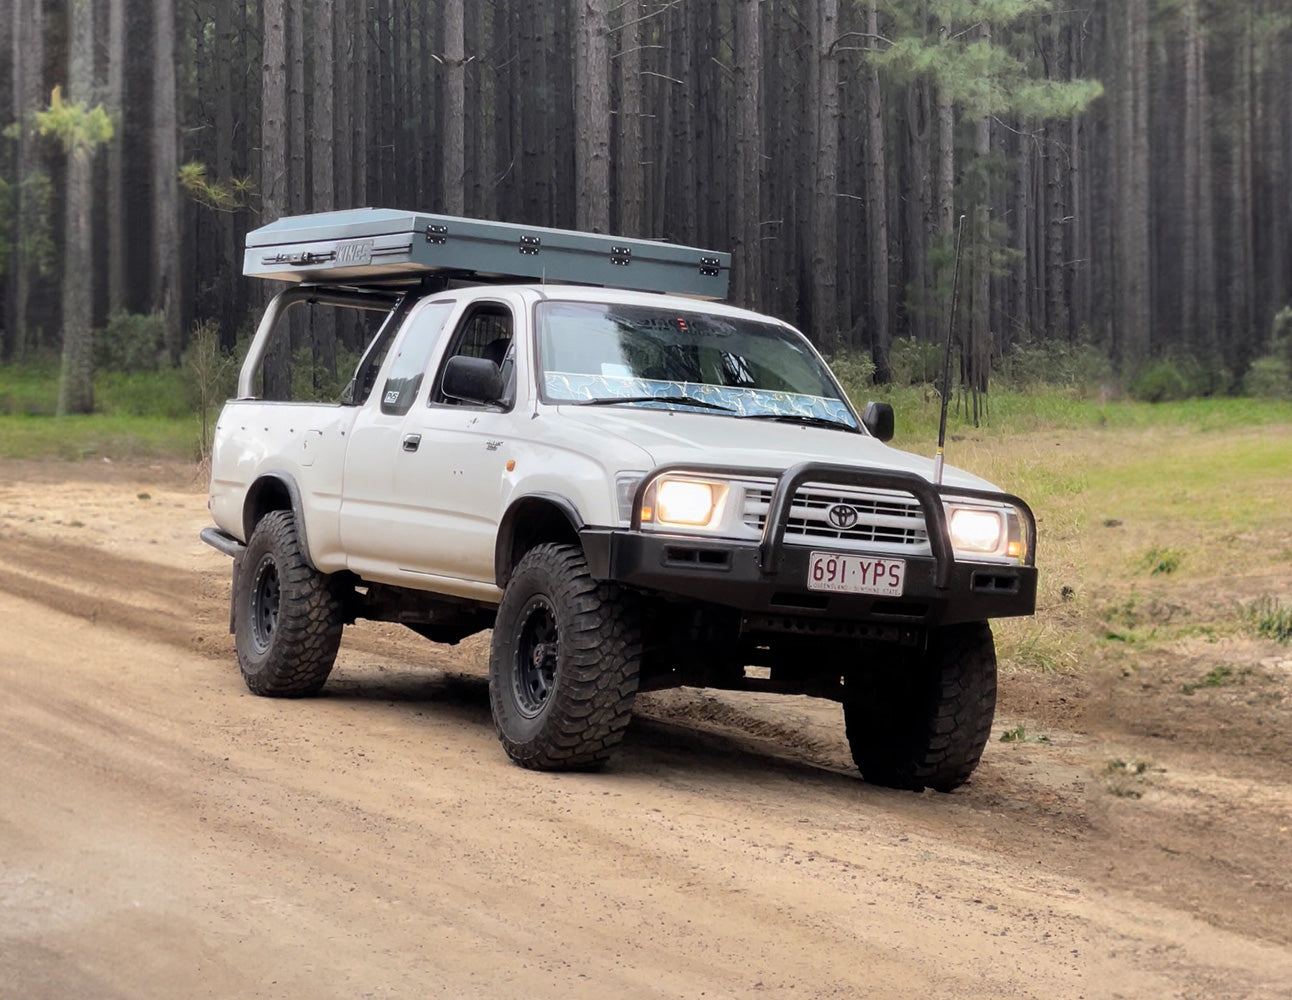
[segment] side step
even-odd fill
[[[199,533],[202,541],[226,555],[237,558],[245,551],[246,546],[228,533],[214,527],[206,527]]]

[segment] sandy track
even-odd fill
[[[1110,733],[1052,730],[1047,746],[991,743],[976,779],[955,795],[908,795],[868,787],[851,773],[837,707],[811,700],[674,692],[643,698],[622,752],[602,775],[539,775],[509,765],[492,732],[480,641],[450,650],[382,626],[350,628],[324,696],[301,702],[252,698],[240,683],[227,634],[227,560],[194,540],[206,519],[199,484],[177,469],[95,469],[58,483],[46,467],[10,467],[0,490],[0,918],[0,997],[697,997],[1292,997],[1287,837],[1292,807],[1279,771],[1237,774],[1186,748],[1139,801],[1106,794],[1097,769]],[[996,728],[1025,718],[1020,694]],[[1044,698],[1027,678],[1015,678],[1015,691]]]

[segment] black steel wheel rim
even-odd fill
[[[276,564],[271,556],[266,555],[257,566],[252,586],[250,614],[251,636],[257,652],[262,653],[267,651],[272,640],[278,621],[281,598],[281,590]]]
[[[526,718],[535,718],[543,711],[555,687],[558,661],[559,632],[553,607],[542,595],[531,598],[523,611],[512,673],[513,689],[518,710]]]

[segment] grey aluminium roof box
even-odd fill
[[[395,284],[433,275],[484,282],[555,282],[672,293],[714,300],[727,297],[731,254],[659,242],[389,209],[364,208],[282,218],[247,234],[243,274],[298,283]]]

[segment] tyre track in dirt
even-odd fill
[[[101,549],[79,546],[52,539],[36,539],[0,532],[0,590],[88,622],[155,638],[181,648],[205,652],[212,657],[225,653],[208,640],[218,634],[211,618],[209,601],[202,596],[213,586],[210,573],[194,576],[192,572],[128,558]]]
[[[1056,730],[1050,746],[989,745],[982,769],[960,794],[913,796],[866,787],[852,772],[837,707],[816,701],[682,691],[643,696],[621,753],[603,775],[536,775],[508,765],[491,732],[481,639],[448,649],[369,622],[347,630],[336,671],[320,698],[298,703],[251,698],[238,677],[227,630],[228,560],[138,538],[121,553],[72,538],[0,529],[0,619],[12,623],[0,648],[0,798],[10,805],[0,816],[0,996],[191,996],[199,979],[210,996],[547,996],[1010,997],[1283,998],[1292,972],[1276,912],[1248,915],[1230,884],[1249,874],[1209,863],[1197,827],[1157,825],[1207,796],[1205,826],[1218,824],[1244,790],[1197,772],[1172,771],[1141,803],[1113,800],[1114,819],[1085,817],[1093,746]],[[1288,899],[1283,885],[1256,889],[1262,911]],[[1260,810],[1262,829],[1280,820],[1284,799]],[[1272,876],[1244,853],[1257,881]],[[1161,842],[1181,851],[1166,865]]]

